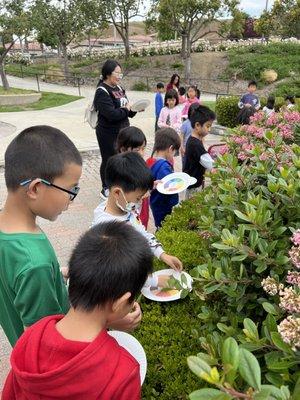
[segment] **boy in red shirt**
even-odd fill
[[[82,237],[72,254],[69,267],[69,298],[71,307],[66,315],[54,315],[44,318],[27,329],[14,347],[11,358],[12,369],[5,383],[2,400],[66,399],[79,400],[85,399],[94,400],[139,400],[141,389],[139,365],[136,360],[107,333],[107,326],[128,314],[133,306],[135,298],[144,284],[148,275],[152,270],[152,253],[146,239],[131,226],[123,222],[108,222],[96,225]]]

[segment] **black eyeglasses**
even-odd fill
[[[66,189],[56,185],[44,179],[40,179],[41,182],[50,187],[53,187],[60,190],[65,192],[69,194],[70,200],[71,201],[73,201],[76,197],[79,192],[80,188],[79,186],[75,186],[69,190]],[[20,186],[25,186],[34,180],[33,178],[29,179],[28,179],[20,183]]]

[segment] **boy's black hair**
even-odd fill
[[[257,86],[257,82],[255,80],[251,80],[250,82],[249,80],[248,87],[248,88],[253,85],[254,86],[258,87]]]
[[[202,127],[206,122],[210,121],[214,121],[216,117],[214,112],[207,107],[199,104],[196,104],[193,108],[193,112],[190,118],[192,128],[195,128],[195,124],[198,122]]]
[[[269,109],[273,109],[275,104],[275,97],[273,95],[269,95],[267,99],[266,107]]]
[[[179,95],[181,96],[185,95],[186,91],[185,86],[184,88],[183,86],[179,88],[178,91]]]
[[[146,137],[142,131],[142,130],[136,127],[132,126],[121,129],[117,137],[116,145],[118,153],[122,151],[126,151],[130,149],[131,150],[142,146],[147,144],[147,140]]]
[[[188,111],[188,117],[189,121],[191,119],[191,115],[194,113],[195,109],[197,109],[199,105],[199,103],[192,103],[189,108]]]
[[[79,152],[71,140],[60,130],[50,126],[44,125],[39,125],[27,128],[20,133],[12,141],[7,148],[5,154],[5,179],[8,190],[14,191],[18,189],[22,181],[33,178],[41,178],[51,182],[57,177],[62,176],[66,164],[73,163],[78,165],[82,165],[82,159]]]
[[[105,174],[105,179],[108,189],[110,189],[114,186],[119,186],[125,193],[134,191],[138,189],[147,191],[153,189],[153,177],[149,168],[141,156],[136,152],[124,152],[110,157],[107,163]]]
[[[162,82],[158,82],[156,86],[157,89],[163,89],[164,88],[164,84]]]
[[[287,100],[291,102],[289,103],[295,104],[295,96],[293,95],[286,95],[285,97],[285,101],[287,101]]]
[[[179,102],[179,99],[177,91],[175,89],[172,89],[168,90],[165,96],[164,105],[166,107],[168,107],[167,100],[170,99],[175,99],[176,101],[175,106],[177,106]]]
[[[130,292],[131,294],[129,301],[133,301],[136,296],[140,291],[153,267],[153,256],[151,250],[147,241],[136,229],[125,222],[121,222],[114,221],[99,224],[87,231],[81,238],[72,253],[69,264],[69,299],[72,306],[87,311],[91,311],[96,307],[112,302],[122,297],[125,293]]]
[[[180,137],[179,136],[176,131],[172,128],[162,128],[158,130],[157,130],[155,134],[155,140],[152,154],[153,154],[157,151],[163,151],[169,149],[170,146],[172,146],[174,150],[179,150],[181,145]]]

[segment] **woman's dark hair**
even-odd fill
[[[275,97],[271,95],[270,95],[267,100],[266,108],[267,107],[269,109],[273,109],[275,104]]]
[[[155,134],[155,140],[152,155],[157,151],[163,151],[169,149],[170,146],[172,146],[174,150],[179,150],[181,145],[181,142],[180,137],[177,133],[173,128],[162,128],[158,130],[157,130]]]
[[[180,80],[180,76],[177,74],[173,74],[171,77],[170,83],[168,84],[173,85],[174,85],[174,81],[175,81],[176,77],[178,77],[178,81],[175,85],[178,89],[179,88]]]
[[[138,295],[147,278],[148,274],[152,272],[153,262],[153,256],[149,245],[146,239],[132,226],[125,222],[112,221],[101,223],[88,230],[81,238],[72,253],[69,264],[69,299],[72,306],[79,309],[89,312],[98,307],[117,300],[129,291],[131,293],[130,302]]]
[[[291,95],[286,95],[285,97],[285,101],[290,101],[290,103],[295,104],[295,96]]]
[[[117,66],[119,66],[121,69],[121,66],[117,61],[112,59],[107,59],[109,60],[106,60],[102,67],[101,72],[101,76],[100,81],[99,81],[97,86],[102,82],[106,80],[108,76],[110,76]]]
[[[146,137],[142,131],[142,130],[134,126],[132,126],[121,129],[117,137],[116,145],[118,153],[138,148],[142,146],[147,144],[147,140]]]
[[[176,106],[177,106],[179,102],[179,99],[177,91],[174,89],[170,89],[172,90],[168,90],[165,96],[164,105],[166,107],[168,107],[167,100],[170,99],[175,99],[176,101],[175,107]]]
[[[179,95],[181,96],[185,95],[186,91],[187,90],[183,87],[180,87],[178,90]]]

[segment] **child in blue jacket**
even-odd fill
[[[180,138],[176,131],[172,128],[163,128],[156,131],[155,140],[153,151],[154,156],[147,160],[147,164],[151,170],[154,180],[160,180],[166,176],[174,172],[173,165],[173,157],[179,155],[179,151],[181,144]],[[153,190],[150,197],[150,205],[154,219],[156,228],[159,228],[166,215],[171,214],[173,207],[178,204],[179,200],[178,194],[174,194],[168,195],[162,194],[156,190]]]
[[[156,86],[157,90],[155,97],[155,118],[156,116],[155,125],[155,131],[159,130],[158,129],[158,125],[157,124],[161,109],[164,107],[163,92],[164,94],[164,85],[162,82],[158,82]]]

